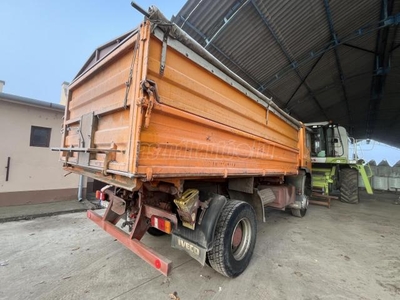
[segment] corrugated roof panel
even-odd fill
[[[352,77],[367,74],[369,75],[369,80],[371,80],[372,73],[375,59],[375,55],[368,52],[362,51],[355,49],[342,46],[338,48],[338,52],[345,80]]]
[[[368,103],[370,96],[370,91],[371,81],[372,71],[369,75],[368,73],[358,76],[349,77],[346,81],[346,86],[348,86],[347,93],[350,101],[350,107],[354,109],[351,110],[355,113],[353,116],[355,119],[356,115],[361,115],[356,111],[365,110],[365,112],[368,108]],[[366,116],[361,116],[364,117]]]
[[[373,52],[375,51],[377,34],[376,30],[366,34],[358,37],[348,41],[339,47],[340,48],[345,47],[351,48],[353,45],[353,49],[360,48],[359,51],[363,51],[362,49]]]
[[[313,102],[313,100],[310,94],[307,89],[304,85],[302,85],[290,101],[287,107],[288,111],[294,111],[300,113],[304,107],[303,105],[307,104],[309,101]],[[290,98],[286,99],[285,100],[285,105],[289,99]],[[291,94],[289,95],[292,96],[294,92],[294,89]],[[315,104],[312,105],[315,106]],[[286,108],[285,106],[283,107]]]
[[[293,93],[295,89],[300,83],[300,81],[297,75],[292,71],[292,72],[279,81],[277,81],[268,88],[270,90],[279,98],[279,101],[280,105],[281,105],[285,104]]]
[[[249,74],[247,74],[245,70],[231,60],[229,60],[223,55],[213,47],[210,48],[210,53],[214,56],[219,60],[231,70],[247,82],[257,89],[260,86],[257,80],[253,77],[249,76]]]
[[[381,0],[362,0],[356,1],[328,0],[331,16],[327,14],[324,0],[306,0],[302,1],[252,0],[248,2],[244,0],[213,1],[209,0],[189,0],[180,13],[186,19],[189,15],[189,22],[182,27],[203,45],[218,32],[212,41],[223,53],[218,52],[212,44],[208,46],[209,51],[240,76],[257,88],[264,84],[268,90],[264,92],[274,95],[274,101],[284,109],[288,100],[293,97],[287,108],[304,122],[325,120],[324,115],[344,125],[349,125],[345,100],[345,95],[335,53],[332,49],[323,55],[316,66],[305,81],[311,92],[303,85],[299,88],[301,81],[311,70],[320,57],[311,55],[322,52],[329,45],[333,45],[333,36],[330,30],[329,16],[332,20],[333,28],[340,43],[346,42],[336,47],[337,56],[340,62],[349,108],[356,137],[365,137],[371,97],[371,86],[376,60],[375,56],[377,36],[388,29],[374,30],[367,35],[364,29],[361,36],[355,34],[356,30],[369,25],[376,25],[381,18]],[[400,47],[393,51],[391,59],[391,69],[387,75],[384,93],[380,105],[382,113],[378,115],[375,124],[374,138],[378,139],[376,133],[383,136],[382,125],[392,124],[392,128],[400,128],[400,116],[392,117],[400,107],[398,84],[400,75]],[[400,44],[400,31],[392,27],[386,41],[389,48]],[[400,0],[393,0],[393,15],[400,12]],[[392,138],[392,145],[400,146],[400,141]],[[322,112],[313,98],[317,100],[325,111]],[[175,18],[179,24],[183,24],[182,20]],[[293,93],[298,87],[297,93],[292,97]],[[385,135],[382,139],[391,140]]]
[[[204,0],[192,0],[187,2],[178,14],[172,20],[198,41],[201,45],[206,46],[208,39],[209,41],[212,37],[224,23],[224,17],[227,16],[230,11],[241,5],[243,1],[233,0],[229,0],[221,2],[220,1]]]
[[[332,15],[334,29],[339,39],[343,38],[366,25],[367,24],[375,23],[380,20],[380,11],[382,0],[359,0],[355,1],[341,0],[337,0],[335,1],[329,1]]]
[[[318,101],[327,113],[328,117],[332,112],[332,110],[338,109],[337,104],[345,102],[344,101],[344,99],[341,86],[337,85],[332,88],[328,90],[321,91],[318,95],[317,97]],[[345,110],[341,109],[342,113],[344,114],[348,113]],[[335,121],[336,123],[336,120],[332,120]]]
[[[307,79],[307,82],[312,89],[319,90],[330,87],[331,85],[339,80],[339,75],[333,50],[326,52]]]
[[[301,119],[303,123],[304,122],[322,121],[326,121],[326,119],[320,112],[319,108],[316,106],[314,101],[310,98],[306,98],[301,104],[302,110],[307,110],[308,112],[307,116]],[[299,116],[298,111],[299,110],[294,110],[292,111],[293,115]]]
[[[202,32],[206,35],[208,39],[211,39],[214,34],[221,28],[225,22],[225,19],[228,19],[238,8],[246,2],[244,1],[233,0],[219,1],[208,0],[204,0],[200,2],[193,1],[191,8],[187,10],[186,14],[178,13],[181,15],[191,23],[195,24],[196,28]]]
[[[388,130],[392,131],[396,126],[400,126],[400,103],[399,99],[400,91],[400,49],[395,49],[392,54],[392,61],[391,68],[386,79],[384,97],[381,103],[379,112],[378,117],[379,122],[385,124]],[[399,139],[399,145],[400,143],[400,137]]]
[[[308,112],[306,117],[300,119],[304,122],[309,122],[313,119],[319,121],[325,121],[327,118],[322,114],[320,109],[318,105],[320,101],[312,96],[308,91],[304,85],[299,90],[298,95],[292,99],[288,106],[288,110],[295,115],[300,116],[306,111]]]
[[[256,4],[270,22],[271,26],[292,58],[297,61],[303,56],[317,49],[321,49],[330,40],[321,39],[320,37],[329,35],[329,29],[324,16],[320,12],[323,7],[323,2],[319,0],[295,1],[268,1],[256,0]]]
[[[334,112],[330,112],[330,114],[332,118],[333,121],[334,119],[336,123],[339,124],[344,127],[348,129],[346,130],[349,130],[349,127],[347,115],[346,115],[339,111],[332,111]]]
[[[355,120],[358,118],[364,118],[365,120],[367,109],[368,111],[368,106],[370,95],[370,91],[372,71],[369,75],[368,73],[358,76],[354,76],[346,79],[346,86],[348,86],[347,92],[349,99],[349,104],[350,108],[353,113],[353,119]]]
[[[190,20],[190,16],[194,13],[195,13],[195,8],[204,0],[190,0],[186,2],[177,15],[172,17],[172,21],[176,24],[181,27],[184,22],[179,16],[181,16],[185,18],[185,19],[189,18]]]
[[[230,10],[234,8],[235,4],[243,1],[230,0],[224,1],[219,1],[205,0],[197,7],[196,12],[191,19],[197,26],[201,30],[206,34],[209,39],[212,35],[219,30],[219,29],[224,23],[224,19]]]
[[[288,61],[279,47],[277,46],[273,37],[264,24],[254,8],[250,5],[242,9],[242,13],[235,18],[235,22],[229,23],[225,28],[223,33],[216,37],[215,44],[233,60],[239,64],[253,76],[257,78],[263,83],[270,77],[276,74],[281,68],[282,64],[288,63]],[[249,56],[248,54],[250,48],[253,55]],[[243,37],[240,39],[236,39],[237,36]]]

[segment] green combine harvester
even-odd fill
[[[325,195],[332,195],[336,196],[340,195],[340,201],[353,204],[359,202],[358,179],[360,174],[368,194],[373,194],[369,179],[372,175],[369,165],[364,165],[364,161],[358,158],[356,144],[354,139],[349,137],[345,128],[329,122],[320,122],[318,123],[311,123],[305,124],[313,133],[311,136],[311,142],[312,180],[312,185],[313,191]]]

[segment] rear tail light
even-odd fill
[[[97,190],[96,193],[96,199],[101,200],[107,200],[107,194],[99,190]]]
[[[152,216],[151,219],[151,226],[169,234],[171,233],[171,227],[172,229],[171,223],[169,220],[159,217],[155,216]]]

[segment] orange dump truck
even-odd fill
[[[143,244],[140,240],[147,232],[153,235],[170,234],[172,247],[185,251],[203,265],[207,264],[225,276],[236,277],[246,269],[252,256],[256,240],[257,220],[265,221],[266,208],[283,210],[289,208],[294,216],[301,217],[305,215],[308,205],[307,191],[310,186],[310,155],[304,126],[281,110],[273,102],[230,71],[174,24],[167,21],[157,9],[152,7],[140,27],[132,32],[104,57],[86,65],[70,85],[64,120],[62,144],[58,150],[66,171],[90,177],[107,184],[95,194],[104,203],[109,205],[102,216],[88,210],[88,217],[115,238],[166,276],[172,268],[172,262]]]

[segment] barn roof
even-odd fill
[[[277,1],[273,0],[227,0],[223,1],[205,0],[189,0],[172,20],[228,67],[254,87],[268,96],[272,96],[275,103],[301,121],[308,122],[331,120],[346,127],[353,136],[358,139],[371,138],[400,148],[400,46],[400,0],[362,0],[358,1],[332,0]]]

